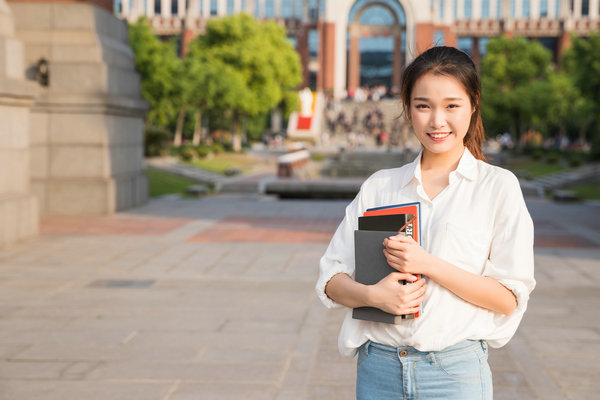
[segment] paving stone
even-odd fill
[[[270,384],[249,384],[229,383],[225,384],[219,383],[181,383],[168,399],[171,400],[196,400],[200,399],[223,400],[236,400],[240,399],[249,400],[271,400],[275,398],[278,389],[276,385]]]

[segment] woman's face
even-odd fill
[[[418,139],[424,147],[424,153],[443,154],[460,156],[464,149],[463,140],[469,127],[473,109],[468,95],[462,84],[455,78],[450,76],[427,73],[416,81],[411,94],[410,116],[414,131]]]

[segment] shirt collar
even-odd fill
[[[472,181],[476,178],[477,170],[477,160],[467,148],[465,149],[455,172],[467,179]],[[406,186],[414,179],[421,183],[421,166],[422,150],[421,150],[415,160],[409,164],[409,173],[406,174],[401,183],[402,187]]]

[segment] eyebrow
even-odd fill
[[[464,100],[463,98],[459,97],[450,97],[443,99],[446,101],[460,101]],[[413,98],[413,101],[429,101],[429,98],[423,97],[417,97]]]

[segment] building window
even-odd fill
[[[231,15],[234,14],[234,0],[227,0],[227,15]]]
[[[540,3],[540,16],[543,17],[547,17],[548,15],[548,0],[541,0]]]
[[[436,30],[434,33],[434,46],[444,46],[445,44],[445,35],[443,30]]]
[[[453,6],[454,14],[454,19],[457,19],[458,15],[458,7],[457,0],[454,0]]]
[[[558,0],[556,0],[555,3],[555,18],[559,18],[560,16],[560,3],[562,3]]]
[[[218,11],[218,4],[217,0],[210,0],[210,14],[214,16],[215,15],[217,15]],[[158,3],[161,1],[155,1]]]
[[[464,16],[467,18],[471,18],[472,16],[472,0],[465,0],[464,7]]]
[[[311,58],[316,58],[318,53],[319,41],[319,39],[318,30],[314,29],[310,29],[308,33],[308,41],[309,53]]]
[[[473,38],[471,37],[459,37],[457,41],[457,47],[461,50],[470,55],[472,55],[473,42]]]
[[[487,45],[490,39],[489,37],[480,37],[479,40],[479,50],[480,56],[484,56],[487,52]]]
[[[497,4],[496,15],[498,19],[502,18],[503,17],[502,12],[501,6],[502,2],[503,1],[497,0]]]
[[[113,4],[113,9],[116,15],[118,16],[122,14],[122,0],[115,0]]]
[[[171,15],[177,15],[178,13],[178,0],[171,0]]]
[[[510,14],[512,18],[515,18],[516,16],[516,0],[511,0],[511,14]]]
[[[302,19],[303,13],[303,0],[295,0],[295,14],[296,18],[301,19]]]
[[[445,0],[440,0],[439,16],[441,20],[442,19],[444,18],[445,3]]]
[[[589,0],[582,0],[582,4],[581,15],[584,16],[589,16]]]
[[[281,5],[281,9],[282,17],[286,19],[290,19],[292,16],[292,5],[290,1],[282,1]]]
[[[310,20],[317,20],[318,18],[318,0],[310,0],[309,7],[309,16]]]
[[[530,0],[523,0],[522,16],[528,18],[530,17]]]
[[[481,14],[482,18],[489,18],[490,16],[490,0],[483,0],[482,3]]]
[[[266,0],[265,3],[265,17],[268,18],[273,18],[275,14],[274,11],[274,0]]]

